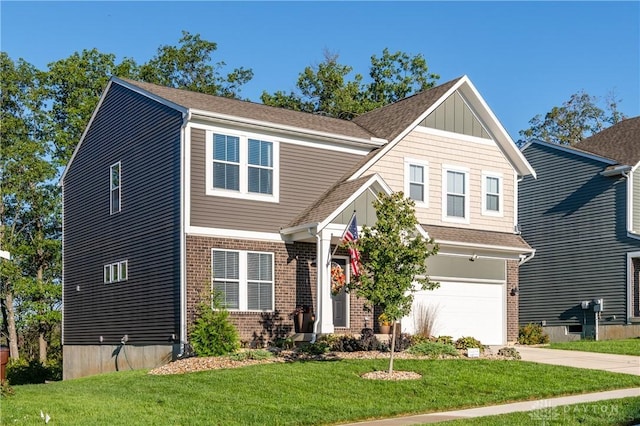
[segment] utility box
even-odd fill
[[[594,299],[593,302],[593,311],[596,312],[600,312],[604,311],[603,299]]]
[[[585,310],[589,309],[590,303],[590,301],[582,301],[581,304],[582,309]]]

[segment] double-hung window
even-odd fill
[[[405,158],[404,162],[405,170],[404,188],[405,196],[413,200],[418,207],[428,207],[428,162]]]
[[[270,311],[274,309],[274,272],[273,253],[246,251],[212,249],[212,289],[226,309],[246,311]]]
[[[503,182],[502,175],[498,173],[483,172],[482,179],[483,179],[482,186],[483,190],[482,211],[484,215],[502,216],[503,212]]]
[[[469,169],[449,166],[443,166],[443,220],[454,222],[469,223]]]
[[[110,166],[110,214],[118,213],[121,209],[121,164],[122,163],[118,162]]]
[[[104,265],[103,271],[104,283],[113,283],[122,281],[126,281],[128,277],[128,260],[122,261]]]
[[[217,129],[208,132],[206,154],[209,159],[207,163],[207,183],[206,194],[212,195],[274,202],[278,202],[279,192],[279,162],[278,158],[279,146],[277,142],[253,134],[235,133],[227,130]]]

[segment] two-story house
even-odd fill
[[[573,340],[583,338],[605,339],[640,336],[640,172],[640,117],[624,120],[570,147],[538,141],[533,141],[523,147],[523,153],[539,175],[536,181],[526,176],[520,184],[519,218],[522,234],[537,250],[535,258],[522,267],[520,278],[520,324],[535,323],[542,324],[553,341]]]
[[[416,293],[415,308],[429,307],[435,316],[434,335],[473,336],[488,344],[503,344],[518,338],[518,267],[535,252],[516,232],[517,180],[534,172],[466,75],[349,121],[116,78],[111,78],[62,178],[64,211],[63,338],[65,379],[116,369],[151,367],[173,359],[184,350],[197,306],[211,289],[218,291],[245,343],[262,344],[297,332],[289,314],[299,305],[311,306],[314,321],[306,339],[327,333],[359,333],[363,327],[377,327],[374,316],[354,294],[330,294],[330,268],[333,261],[343,266],[349,276],[347,252],[335,249],[354,211],[359,225],[374,225],[376,215],[371,203],[380,192],[402,191],[414,200],[422,231],[440,245],[439,254],[429,259],[430,276],[441,284],[437,290]],[[401,322],[406,333],[416,329],[414,314]]]

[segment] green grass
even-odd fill
[[[556,407],[549,407],[531,411],[469,419],[451,421],[446,423],[447,426],[469,425],[476,426],[497,426],[502,425],[506,426],[531,424],[532,425],[556,425],[571,426],[575,425],[588,426],[626,426],[640,423],[640,397],[626,398]]]
[[[640,338],[627,338],[629,339],[595,341],[589,340],[582,340],[569,342],[555,343],[551,343],[549,346],[550,349],[555,349],[572,350],[603,353],[640,356]]]
[[[416,371],[424,376],[418,381],[376,381],[359,378],[365,372],[387,369],[388,360],[351,360],[258,365],[235,369],[209,371],[182,375],[160,376],[149,375],[144,371],[126,371],[40,385],[14,386],[15,395],[1,401],[1,424],[41,424],[40,411],[48,413],[54,425],[128,425],[132,424],[195,425],[317,425],[479,406],[620,388],[640,387],[640,377],[594,370],[587,370],[517,361],[481,360],[395,360],[395,370]]]

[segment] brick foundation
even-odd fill
[[[512,343],[516,342],[518,338],[519,326],[518,327],[519,311],[519,294],[512,294],[512,290],[518,287],[519,283],[519,270],[518,261],[510,260],[507,263],[507,278],[506,293],[507,307],[507,342]]]

